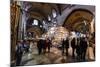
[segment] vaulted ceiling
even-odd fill
[[[62,4],[48,3],[44,3],[30,2],[23,2],[21,3],[22,5],[21,4],[22,10],[23,10],[27,13],[28,17],[27,25],[30,23],[32,23],[32,19],[36,19],[39,20],[43,25],[42,21],[43,22],[44,19],[46,22],[47,23],[49,23],[48,17],[49,15],[52,19],[53,18],[52,13],[53,10],[55,10],[57,15],[61,15],[65,9],[73,6],[74,5],[66,4],[68,5],[64,4],[62,6]]]
[[[83,29],[87,29],[88,32],[89,30],[90,26],[89,28],[91,21],[92,23],[93,17],[94,19],[93,13],[92,13],[89,11],[82,9],[77,9],[79,10],[72,11],[66,19],[63,25],[65,27],[70,30],[74,30],[80,32],[84,31],[83,30]],[[84,20],[85,21],[87,26],[85,26]]]
[[[74,10],[71,9],[73,8],[75,8],[73,7],[77,5],[67,4],[60,4],[50,3],[46,3],[32,2],[25,2],[27,1],[21,2],[20,0],[20,5],[21,11],[25,11],[25,13],[26,13],[28,17],[26,25],[27,24],[28,25],[32,23],[33,21],[33,19],[35,19],[39,20],[39,22],[42,26],[43,24],[43,20],[45,20],[47,24],[48,23],[49,23],[48,17],[49,15],[52,19],[53,15],[52,17],[52,10],[55,10],[57,14],[57,15],[61,16],[63,15],[65,10],[69,13],[68,14],[68,16],[66,16],[66,18],[64,22],[60,22],[63,23],[63,26],[70,30],[75,30],[80,32],[83,28],[84,24],[85,23],[81,23],[85,20],[87,23],[88,26],[94,17],[93,12],[92,14],[89,10],[83,9],[81,7],[82,7],[82,6],[80,7],[80,5],[78,6],[81,8],[76,9]],[[62,19],[58,19],[57,21],[61,20]],[[70,9],[68,10],[66,10],[67,8]],[[72,10],[69,12],[67,11]],[[55,17],[57,18],[59,16]]]

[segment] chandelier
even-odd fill
[[[52,38],[52,37],[57,40],[66,39],[69,35],[69,33],[67,29],[61,26],[57,26],[59,27],[52,27],[47,31],[46,36],[50,38]]]

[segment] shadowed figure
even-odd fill
[[[39,56],[41,54],[42,50],[42,45],[41,47],[42,41],[42,39],[40,39],[37,44],[38,52]]]
[[[62,55],[64,55],[65,51],[64,51],[66,43],[66,42],[63,38],[62,43]]]
[[[86,38],[82,38],[84,37],[80,38],[78,41],[80,42],[77,44],[76,52],[77,54],[77,58],[79,61],[83,61],[81,60],[85,61],[86,52],[87,48],[88,47]]]
[[[80,44],[81,49],[82,53],[81,55],[83,60],[85,60],[86,52],[88,46],[87,43],[87,39],[86,38],[82,38]]]
[[[72,52],[72,58],[75,58],[75,54],[74,53],[76,48],[75,39],[74,37],[71,42],[71,46],[73,51]]]
[[[16,46],[16,56],[15,54],[16,58],[16,66],[19,66],[21,63],[23,52],[23,47],[22,42],[19,41],[17,45]]]
[[[51,42],[48,38],[46,41],[46,45],[49,53],[50,53]]]
[[[66,56],[68,56],[68,52],[69,44],[69,39],[67,37],[66,42],[66,46],[65,44],[66,52]]]

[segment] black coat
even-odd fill
[[[66,43],[65,48],[69,48],[69,41],[70,40],[66,39]]]
[[[75,42],[75,38],[73,38],[71,42],[71,46],[72,48],[76,48]]]
[[[86,41],[83,39],[81,39],[80,43],[80,47],[82,51],[82,52],[86,51],[88,44],[87,46],[87,41]]]

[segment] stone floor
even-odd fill
[[[61,52],[62,51],[56,48],[57,47],[52,47],[50,53],[46,52],[45,54],[38,55],[37,49],[35,46],[33,50],[32,51],[32,52],[24,54],[22,58],[22,62],[21,65],[24,66],[28,66],[37,65],[50,64],[54,64],[67,63],[74,62],[78,62],[76,58],[73,59],[71,56],[65,57],[67,56],[62,56]],[[87,61],[88,61],[88,60],[87,59]],[[84,62],[85,62],[85,61],[84,60]]]

